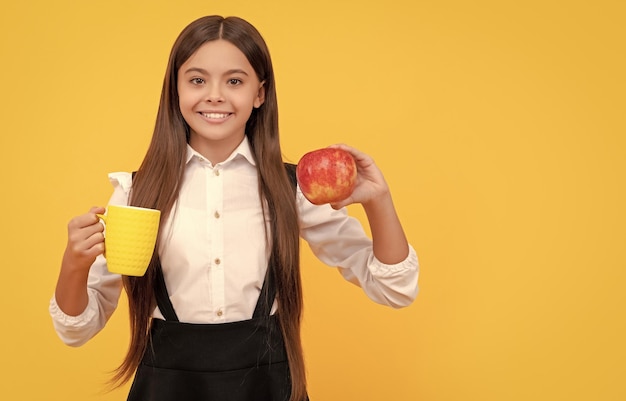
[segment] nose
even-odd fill
[[[211,85],[208,89],[206,95],[206,101],[210,102],[211,103],[219,103],[224,101],[224,99],[221,91],[219,85]]]

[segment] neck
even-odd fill
[[[189,141],[189,145],[208,160],[214,165],[222,162],[226,160],[241,143],[243,140],[245,135],[214,140],[203,138],[192,134]]]

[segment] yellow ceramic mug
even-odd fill
[[[98,215],[105,223],[105,257],[107,261],[107,267],[110,272],[131,276],[144,276],[152,256],[157,238],[160,216],[159,210],[128,206],[121,206],[109,205],[106,215]]]

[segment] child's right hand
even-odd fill
[[[73,218],[68,224],[68,239],[67,244],[63,258],[62,269],[67,271],[68,269],[72,271],[87,273],[97,256],[104,252],[104,226],[100,222],[96,214],[103,214],[106,208],[100,207],[92,207],[88,213]]]

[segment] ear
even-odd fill
[[[254,101],[254,108],[258,108],[264,103],[265,99],[265,81],[261,81],[260,87],[258,91],[257,96]]]

